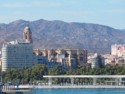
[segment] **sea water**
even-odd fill
[[[33,90],[32,93],[33,94],[125,94],[125,89],[35,89],[37,90]]]

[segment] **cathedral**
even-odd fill
[[[23,40],[27,43],[32,43],[32,33],[29,27],[27,25],[24,29],[23,34]]]
[[[23,40],[17,40],[9,42],[4,43],[2,49],[2,71],[6,71],[9,68],[18,68],[29,67],[33,66],[36,62],[35,60],[36,60],[34,55],[33,54],[33,48],[32,33],[29,27],[27,26],[26,26],[23,31]]]

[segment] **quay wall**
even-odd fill
[[[47,86],[33,85],[20,85],[19,88],[23,88],[36,89],[59,89],[72,88],[118,88],[125,89],[125,86],[121,86],[113,85],[115,86],[111,85],[72,85],[66,86],[54,85],[48,86],[47,84]]]

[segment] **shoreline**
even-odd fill
[[[103,85],[81,85],[77,86],[77,85],[72,86],[72,85],[65,86],[55,85],[47,86],[33,85],[21,85],[20,84],[19,89],[23,88],[24,89],[69,89],[67,88],[71,89],[69,88],[74,89],[83,89],[81,88],[85,89],[84,88],[88,89],[86,88],[91,89],[100,89],[98,88],[102,89],[100,88],[105,89],[114,89],[112,88],[117,89],[125,89],[125,86],[119,86],[113,85],[115,86],[105,85],[101,86]]]

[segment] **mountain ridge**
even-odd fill
[[[41,19],[34,21],[28,21],[20,19],[15,21],[14,21],[7,24],[1,23],[0,24],[0,49],[5,41],[11,41],[17,39],[21,39],[22,37],[22,32],[24,28],[26,25],[30,26],[31,30],[32,30],[34,43],[34,48],[38,48],[42,49],[44,48],[48,49],[53,48],[63,48],[80,49],[84,48],[86,49],[90,52],[106,53],[110,53],[110,48],[112,44],[124,44],[125,42],[125,30],[116,29],[108,26],[96,24],[88,23],[69,22],[66,22],[58,20],[50,21],[42,19]]]

